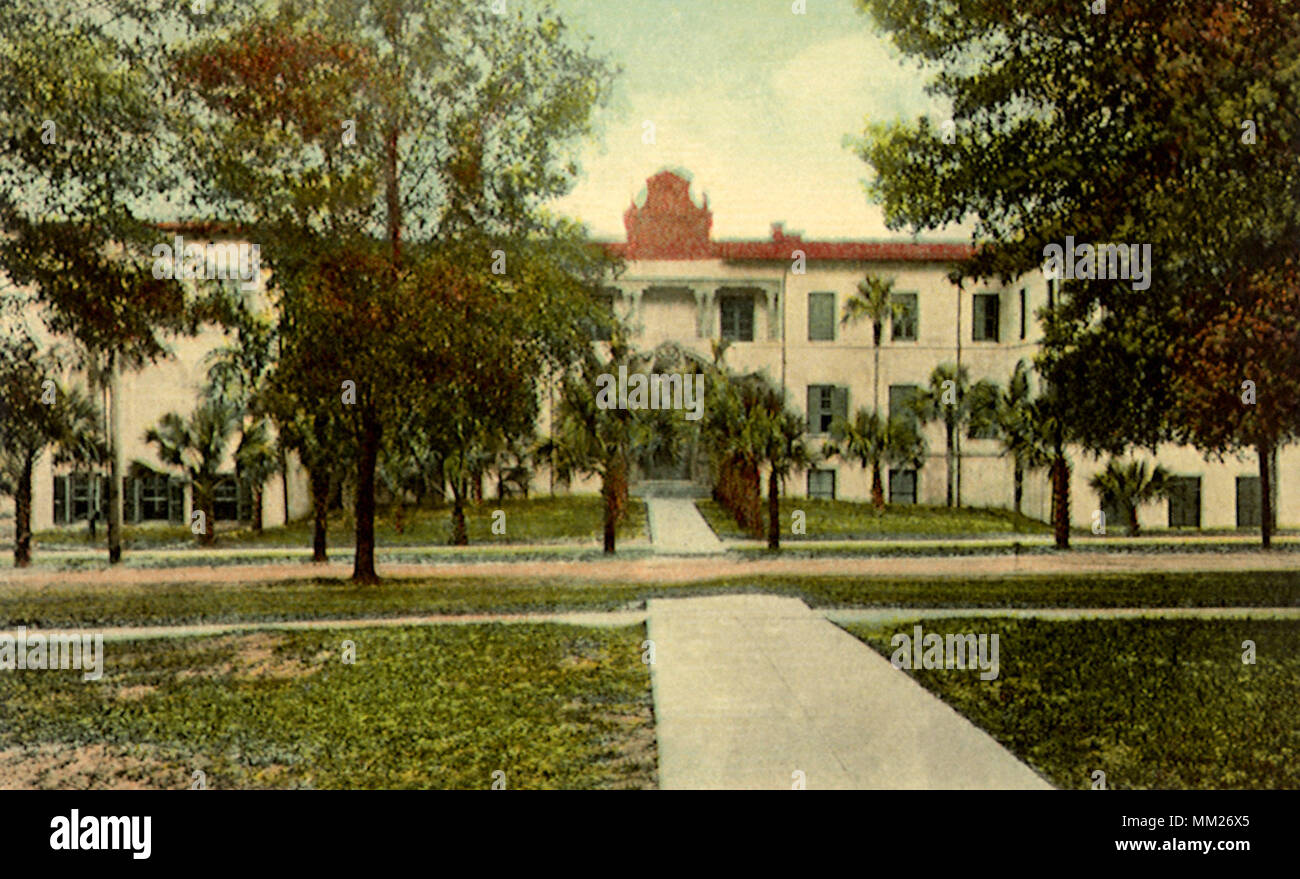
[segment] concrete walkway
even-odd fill
[[[808,789],[1047,789],[1051,786],[994,741],[875,652],[795,599],[754,594],[684,599],[659,599],[648,602],[648,636],[656,648],[652,674],[662,789],[790,789],[802,777]]]
[[[653,549],[656,553],[666,555],[703,555],[722,554],[726,549],[698,510],[693,499],[680,497],[645,497],[648,525]]]

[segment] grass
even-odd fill
[[[1300,623],[1292,621],[1236,620],[1116,620],[1052,621],[1028,619],[955,618],[923,621],[924,630],[945,633],[999,633],[1000,673],[996,680],[982,682],[975,672],[921,669],[907,672],[1061,788],[1090,788],[1094,770],[1104,770],[1108,789],[1300,788]],[[888,658],[893,653],[889,640],[896,632],[911,632],[912,621],[882,625],[849,625],[845,628]],[[1257,664],[1242,664],[1242,643],[1249,639],[1257,645]]]
[[[597,540],[602,533],[603,505],[599,496],[575,495],[524,499],[489,500],[465,506],[470,544],[492,545]],[[449,543],[451,535],[451,510],[448,505],[435,508],[406,508],[401,511],[402,527],[398,529],[398,509],[389,507],[376,514],[375,532],[377,546],[390,547],[440,545]],[[218,548],[301,548],[311,551],[313,524],[309,518],[256,531],[248,527],[217,523]],[[124,549],[198,548],[188,527],[148,523],[123,528]],[[93,542],[85,525],[37,532],[34,537],[37,555],[42,548],[80,549],[106,546],[106,530],[101,523]],[[627,513],[617,532],[622,540],[646,536],[644,501],[630,497]],[[354,540],[351,518],[336,510],[330,514],[327,532],[330,547],[352,547]],[[505,535],[492,534],[493,514],[498,509],[505,513]]]
[[[879,515],[870,503],[804,498],[781,498],[780,505],[783,541],[837,539],[959,537],[993,536],[1007,534],[1051,534],[1048,524],[1002,509],[953,508],[912,505],[889,505]],[[697,507],[717,534],[724,539],[748,537],[723,508],[711,499],[696,500]],[[807,534],[790,534],[794,510],[804,511]]]
[[[934,579],[770,576],[725,578],[688,584],[583,582],[556,578],[496,578],[464,577],[391,579],[374,588],[332,579],[217,585],[195,584],[25,587],[20,585],[0,585],[0,626],[93,627],[346,619],[415,615],[613,610],[642,606],[646,599],[730,593],[788,594],[819,608],[920,608],[1293,607],[1300,606],[1300,571],[1017,576],[998,578],[938,578]]]
[[[194,770],[203,771],[209,788],[489,788],[500,770],[508,788],[646,788],[655,785],[656,765],[648,667],[640,662],[644,627],[594,628],[552,625],[474,625],[303,632],[107,643],[104,678],[86,683],[76,671],[0,674],[0,742],[6,749],[0,785],[188,787]],[[341,661],[344,639],[356,643],[356,664]],[[87,777],[68,778],[79,757]]]

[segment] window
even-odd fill
[[[721,338],[733,341],[753,342],[754,326],[754,305],[752,296],[725,296],[720,299]]]
[[[889,389],[888,416],[892,418],[897,415],[915,419],[915,414],[911,407],[911,402],[920,394],[920,387],[916,385],[891,385]]]
[[[835,341],[835,294],[828,292],[816,292],[808,294],[808,341]]]
[[[809,385],[807,391],[808,429],[812,434],[827,434],[835,417],[847,419],[848,411],[847,388],[827,385]]]
[[[810,469],[807,474],[807,496],[811,498],[829,500],[835,500],[836,474],[835,470]]]
[[[917,337],[919,319],[918,306],[918,296],[914,293],[899,293],[892,296],[893,310],[891,337],[891,341],[915,341]]]
[[[999,294],[975,294],[973,298],[973,341],[999,341]]]
[[[1169,506],[1169,528],[1182,527],[1199,528],[1201,520],[1201,477],[1174,477],[1170,479]]]
[[[107,478],[84,472],[53,476],[53,519],[55,523],[61,524],[89,519],[92,513],[97,511],[102,515],[106,503],[107,493]]]
[[[1019,290],[1019,314],[1020,318],[1019,329],[1019,339],[1022,340],[1026,339],[1027,325],[1027,295],[1025,287]]]
[[[889,504],[913,505],[917,504],[917,471],[913,469],[890,469],[889,474]]]
[[[213,514],[215,519],[223,521],[233,521],[239,519],[239,489],[236,479],[232,477],[222,478],[216,485],[214,492]]]
[[[169,520],[169,477],[164,474],[150,474],[135,480],[138,485],[138,520]]]
[[[1236,523],[1238,527],[1259,527],[1262,522],[1262,495],[1260,478],[1256,476],[1248,476],[1236,478]]]

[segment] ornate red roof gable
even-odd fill
[[[973,248],[967,244],[937,242],[931,243],[848,241],[805,241],[799,234],[787,235],[780,224],[773,224],[771,240],[710,241],[712,216],[706,195],[698,207],[690,197],[690,179],[682,173],[666,170],[648,178],[644,203],[639,205],[634,201],[623,216],[628,241],[605,243],[606,250],[630,260],[686,260],[789,261],[795,258],[795,251],[802,251],[808,261],[956,262],[973,254]]]

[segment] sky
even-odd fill
[[[861,182],[871,171],[844,143],[845,136],[859,136],[868,120],[887,121],[937,112],[937,105],[924,91],[925,77],[913,61],[903,59],[852,0],[805,0],[806,14],[794,14],[792,0],[555,0],[555,6],[577,32],[591,36],[593,49],[622,66],[610,105],[597,114],[597,138],[578,153],[583,175],[574,190],[551,208],[587,223],[595,237],[623,239],[622,214],[650,176],[666,167],[687,169],[693,177],[692,195],[707,193],[714,215],[713,238],[769,238],[773,222],[784,222],[786,232],[818,239],[911,237],[885,228],[880,208],[869,203]],[[926,238],[962,239],[961,229],[925,235]],[[643,143],[646,120],[654,124],[654,145]]]

